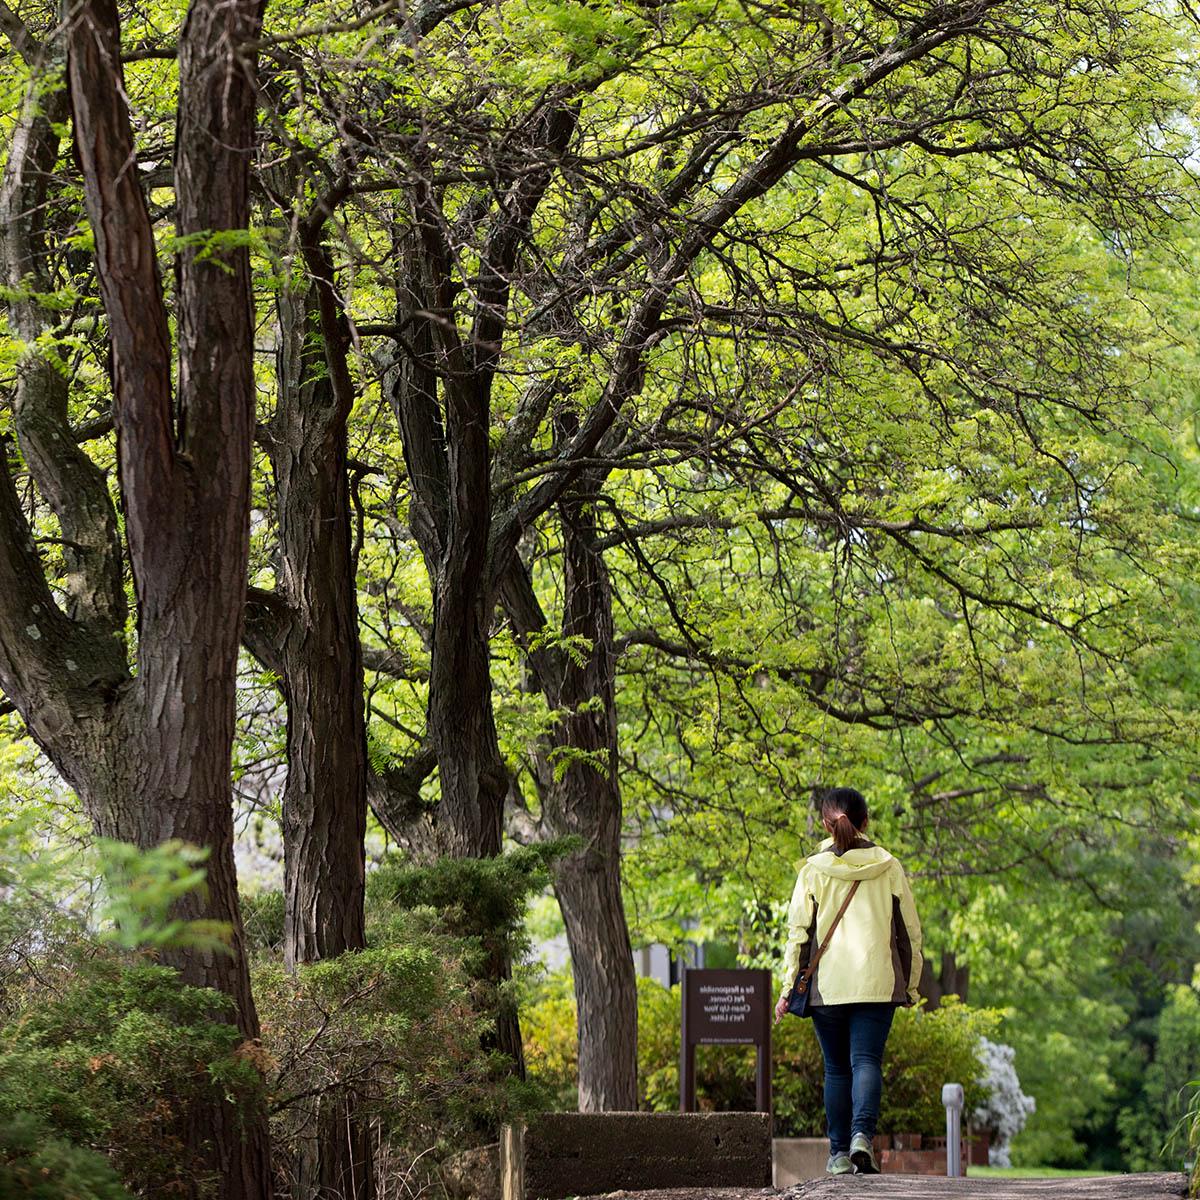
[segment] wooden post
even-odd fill
[[[765,1043],[757,1044],[756,1069],[756,1105],[758,1111],[772,1114],[772,1061],[771,1034],[768,1028]]]
[[[503,1125],[501,1130],[500,1151],[501,1200],[524,1200],[524,1142],[525,1126],[521,1121]]]
[[[680,1111],[685,1113],[694,1112],[696,1108],[695,1081],[695,1044],[690,1035],[688,1004],[688,990],[685,968],[680,986],[681,1002],[681,1040],[680,1079]]]

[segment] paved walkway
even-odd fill
[[[839,1200],[843,1197],[860,1196],[873,1200],[1008,1200],[1145,1200],[1178,1200],[1187,1193],[1187,1176],[1181,1174],[1149,1174],[1076,1178],[1020,1179],[989,1178],[959,1179],[936,1177],[885,1175],[870,1177],[843,1177],[802,1183],[786,1193],[789,1200]]]
[[[1021,1179],[985,1178],[963,1179],[906,1175],[846,1176],[803,1182],[783,1192],[772,1189],[693,1188],[637,1192],[623,1191],[610,1193],[602,1200],[839,1200],[858,1196],[870,1200],[1179,1200],[1187,1194],[1187,1179],[1182,1173],[1075,1178]],[[579,1200],[601,1200],[597,1197],[584,1197]]]

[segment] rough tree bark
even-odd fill
[[[437,764],[440,789],[435,831],[440,852],[457,857],[492,857],[500,853],[508,775],[500,750],[493,712],[490,667],[490,633],[495,601],[490,576],[491,497],[489,431],[490,379],[469,343],[461,339],[453,325],[450,263],[438,216],[428,197],[417,208],[420,214],[419,237],[401,235],[399,243],[406,268],[398,294],[399,319],[412,327],[413,352],[398,356],[388,375],[388,394],[401,431],[405,460],[413,486],[411,524],[425,559],[433,590],[433,626],[427,719],[428,747]],[[497,1017],[494,1045],[510,1057],[518,1074],[525,1072],[517,1013],[506,1007]],[[511,976],[511,964],[498,959],[485,964],[490,979],[501,984]]]
[[[556,836],[574,835],[584,838],[583,849],[564,858],[555,869],[555,889],[567,931],[579,1021],[579,1106],[581,1111],[634,1111],[637,1105],[637,994],[633,956],[621,890],[620,868],[622,809],[618,769],[618,734],[615,701],[615,661],[611,587],[602,552],[597,545],[594,493],[589,495],[590,476],[584,476],[579,490],[568,494],[558,506],[564,545],[564,639],[575,639],[576,654],[563,656],[559,704],[564,714],[554,736],[555,745],[569,754],[569,766],[544,788],[544,819]]]
[[[430,575],[433,594],[433,630],[427,719],[429,744],[439,764],[439,843],[444,853],[461,857],[487,857],[499,854],[507,774],[499,748],[492,707],[490,665],[490,630],[494,600],[489,578],[489,544],[492,511],[489,444],[490,381],[472,343],[460,337],[454,325],[450,258],[436,206],[428,195],[417,204],[419,238],[401,237],[406,269],[400,291],[401,320],[412,323],[416,353],[401,357],[392,378],[391,398],[400,426],[405,459],[414,488],[411,520]]]
[[[74,134],[111,345],[115,421],[126,536],[138,607],[137,673],[128,667],[117,525],[100,474],[77,449],[66,420],[66,395],[31,358],[23,374],[19,434],[31,474],[69,538],[67,611],[52,595],[4,455],[0,457],[0,684],[23,717],[30,732],[78,793],[98,833],[146,847],[176,837],[209,849],[207,888],[180,903],[179,917],[224,920],[231,930],[230,953],[172,948],[162,956],[188,983],[219,989],[234,998],[238,1025],[249,1042],[258,1036],[237,904],[230,777],[235,677],[248,544],[249,480],[254,408],[252,318],[248,255],[244,247],[255,108],[254,60],[236,53],[261,27],[259,2],[195,0],[179,41],[180,119],[176,141],[175,182],[179,233],[192,241],[180,255],[177,297],[179,380],[173,396],[168,322],[157,268],[153,230],[139,183],[120,60],[120,22],[113,0],[83,0],[69,9],[65,40]],[[256,1199],[272,1194],[265,1113],[253,1106],[245,1115],[215,1096],[185,1113],[185,1138],[219,1180],[222,1197]],[[31,188],[43,187],[53,149],[28,108],[21,130],[30,140],[6,166],[5,204],[27,204]],[[46,260],[38,216],[16,229],[23,242],[6,244],[6,274],[20,278]],[[203,258],[196,242],[210,231],[235,234]],[[29,309],[26,324],[49,319]]]
[[[347,459],[347,420],[355,397],[346,361],[348,340],[340,310],[322,305],[322,292],[332,288],[331,264],[320,243],[312,239],[305,249],[309,270],[319,273],[308,287],[282,291],[279,297],[278,404],[265,436],[275,476],[279,537],[276,593],[250,595],[245,639],[253,654],[278,675],[287,710],[287,773],[282,802],[285,896],[284,952],[287,969],[364,948],[365,838],[368,775],[362,654],[359,632]],[[368,1199],[375,1193],[369,1128],[356,1117],[354,1101],[336,1102],[318,1099],[292,1186],[298,1196]]]
[[[584,845],[557,863],[553,882],[567,932],[577,1009],[579,1056],[579,1107],[581,1111],[634,1111],[637,1107],[637,991],[632,949],[622,897],[620,871],[622,809],[617,760],[618,736],[615,702],[615,662],[611,587],[595,525],[595,501],[600,481],[589,473],[558,505],[564,560],[562,643],[571,653],[529,640],[546,629],[546,621],[524,568],[516,564],[506,575],[501,595],[538,685],[561,718],[537,756],[536,770],[541,806],[539,837],[580,837]]]
[[[288,774],[283,807],[286,877],[285,954],[289,967],[364,947],[363,908],[368,765],[347,459],[346,423],[355,397],[346,362],[348,339],[335,309],[323,320],[320,292],[332,287],[331,266],[321,247],[313,246],[310,267],[324,273],[313,286],[316,313],[303,298],[285,294],[280,300],[282,329],[280,401],[269,432],[278,493],[279,533],[279,590],[289,612],[281,647],[288,701]]]

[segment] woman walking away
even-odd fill
[[[831,1174],[879,1172],[872,1145],[880,1110],[883,1052],[897,1005],[915,1005],[922,964],[922,935],[906,874],[897,859],[864,837],[869,817],[865,798],[853,788],[834,788],[821,797],[821,817],[830,837],[801,866],[789,909],[789,934],[784,957],[784,989],[776,1007],[776,1023],[788,1012],[812,1017],[825,1062],[824,1097],[831,1154],[826,1169]]]

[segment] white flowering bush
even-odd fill
[[[988,1130],[992,1135],[989,1156],[990,1166],[1011,1167],[1010,1146],[1012,1138],[1023,1129],[1029,1116],[1036,1108],[1036,1100],[1022,1091],[1014,1063],[1015,1052],[1013,1047],[981,1038],[979,1054],[984,1070],[980,1080],[987,1093],[987,1100],[972,1111],[972,1121],[975,1127]]]

